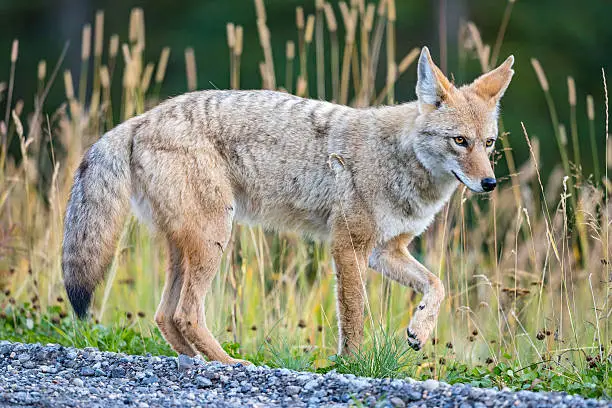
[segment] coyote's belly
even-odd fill
[[[293,201],[279,197],[269,197],[258,195],[247,195],[244,191],[235,195],[235,222],[251,225],[261,225],[266,229],[282,231],[294,231],[318,239],[325,240],[329,237],[330,229],[329,223],[332,205],[330,197],[312,197],[303,200]]]
[[[330,218],[333,201],[332,196],[317,196],[313,191],[310,195],[294,201],[287,197],[261,194],[261,190],[256,193],[252,191],[247,192],[239,188],[234,195],[233,210],[234,216],[232,220],[240,224],[260,225],[269,230],[286,231],[292,231],[321,240],[329,239],[330,229]],[[141,192],[136,189],[131,198],[132,210],[139,220],[156,230],[155,215],[149,199]]]

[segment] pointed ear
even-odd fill
[[[512,68],[514,62],[514,58],[512,55],[506,59],[506,61],[494,70],[482,75],[473,82],[471,86],[476,93],[483,98],[496,103],[500,100],[511,81],[514,71]]]
[[[416,92],[418,99],[421,104],[430,105],[437,108],[441,103],[450,99],[455,89],[454,85],[450,82],[438,67],[434,63],[427,47],[423,47],[420,56],[418,64],[418,79],[416,88]]]

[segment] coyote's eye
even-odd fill
[[[488,147],[492,147],[494,145],[495,141],[494,139],[489,139],[486,141],[486,145],[487,149]]]
[[[467,146],[467,142],[465,138],[460,136],[458,137],[454,137],[453,139],[455,143],[461,146]]]

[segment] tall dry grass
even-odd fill
[[[501,187],[488,197],[476,196],[461,187],[428,230],[411,248],[421,261],[443,278],[447,292],[435,336],[436,346],[427,345],[428,355],[456,355],[457,359],[471,362],[498,361],[510,357],[522,365],[544,360],[570,369],[586,364],[582,357],[610,350],[611,286],[609,224],[610,215],[608,165],[593,176],[581,172],[576,123],[576,99],[585,97],[570,77],[570,147],[543,66],[535,59],[531,60],[550,111],[552,136],[557,141],[561,165],[551,169],[539,169],[540,144],[525,125],[521,136],[503,133],[495,163],[505,162],[510,174],[500,176]],[[91,57],[91,25],[85,24],[82,37],[82,64],[76,85],[72,71],[62,73],[67,101],[57,108],[44,104],[50,86],[59,86],[65,51],[51,64],[41,60],[36,80],[39,85],[34,112],[24,113],[23,103],[12,98],[19,42],[14,41],[8,80],[0,88],[7,102],[4,120],[0,124],[2,155],[0,159],[0,276],[2,289],[10,291],[10,297],[22,303],[36,297],[37,308],[52,305],[63,291],[60,264],[63,215],[74,171],[85,149],[105,131],[157,103],[171,50],[165,47],[158,58],[146,53],[143,10],[133,9],[128,38],[104,34],[104,13],[97,13],[94,24],[94,53]],[[245,351],[255,351],[269,338],[282,338],[293,347],[321,350],[321,355],[333,354],[336,340],[334,281],[327,244],[304,241],[293,234],[264,232],[261,228],[241,226],[234,229],[233,238],[207,300],[208,324],[221,339],[239,342]],[[284,65],[275,59],[268,25],[264,1],[255,0],[262,61],[260,65],[262,88],[279,89],[305,96],[327,97],[336,102],[360,107],[382,103],[395,103],[394,85],[401,75],[411,73],[420,49],[416,48],[398,60],[396,52],[394,0],[340,2],[338,7],[317,0],[315,14],[306,16],[302,7],[296,9],[296,36],[286,42]],[[162,241],[132,220],[128,221],[105,285],[96,294],[93,311],[95,318],[107,323],[115,311],[141,311],[152,317],[160,296],[166,259]],[[378,326],[399,330],[406,327],[419,297],[408,289],[389,283],[373,272],[368,274],[368,332],[375,333]],[[477,59],[485,72],[497,63],[514,1],[509,1],[494,45],[486,44],[473,22],[461,27],[460,58]],[[607,107],[595,106],[589,94],[587,101],[593,160],[598,163],[597,151],[612,151],[608,138]],[[243,27],[227,24],[231,88],[240,88]],[[187,90],[198,89],[195,50],[188,47],[185,52]],[[518,166],[514,160],[511,143],[527,143],[531,158]],[[606,135],[595,134],[594,122],[603,118],[605,111]],[[442,370],[441,364],[434,357],[421,369]],[[122,97],[116,101],[111,90],[116,82],[121,81]],[[19,154],[6,154],[11,143],[19,145]],[[284,80],[279,80],[279,66],[287,67]],[[377,81],[377,72],[386,72],[384,82]],[[93,70],[93,83],[87,83],[88,71]],[[316,72],[307,72],[314,57]],[[545,184],[541,172],[550,172]],[[109,44],[105,59],[102,44]]]

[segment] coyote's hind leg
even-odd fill
[[[222,159],[212,147],[198,150],[197,155],[178,147],[142,143],[139,149],[134,149],[134,176],[142,194],[149,202],[156,227],[165,235],[177,253],[176,260],[180,265],[180,277],[170,286],[176,307],[171,317],[173,325],[192,348],[184,350],[192,354],[195,350],[210,359],[228,363],[238,362],[226,353],[207,327],[204,299],[219,268],[224,250],[230,238],[234,213],[232,185],[226,174]]]
[[[187,264],[177,307],[173,317],[174,322],[181,332],[194,347],[209,359],[231,364],[243,361],[231,358],[223,349],[207,327],[204,307],[206,294],[210,288],[213,279],[219,268],[223,252],[231,233],[231,221],[222,217],[216,220],[209,220],[200,228],[189,227],[184,230],[184,235],[178,239],[178,246],[182,252]],[[195,222],[196,227],[200,222]]]
[[[173,319],[178,303],[183,283],[183,277],[184,273],[182,257],[180,252],[176,246],[170,243],[169,246],[169,263],[163,292],[161,301],[155,316],[155,320],[162,334],[175,351],[179,353],[191,356],[195,356],[197,352],[187,340],[176,326]]]

